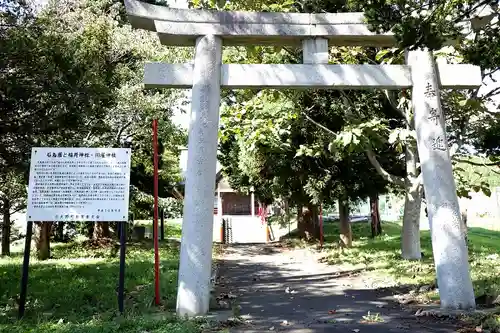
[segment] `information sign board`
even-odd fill
[[[129,148],[43,148],[32,148],[28,193],[27,221],[128,221],[128,215],[131,153]]]

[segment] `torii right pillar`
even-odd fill
[[[432,52],[419,50],[407,52],[407,62],[411,67],[413,85],[412,92],[412,101],[417,139],[417,143],[431,232],[433,253],[435,263],[441,306],[442,308],[459,309],[468,309],[475,308],[475,298],[469,268],[467,246],[462,233],[460,212],[459,205],[445,130],[445,121],[441,105],[437,71]]]

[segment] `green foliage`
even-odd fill
[[[475,138],[474,142],[474,146],[477,147],[478,151],[488,156],[490,160],[489,162],[496,162],[498,167],[500,164],[500,115],[496,115],[490,117],[487,121],[483,121],[483,126],[481,130]]]
[[[363,9],[368,24],[371,30],[382,32],[392,31],[399,43],[400,48],[413,48],[425,46],[431,49],[440,49],[446,41],[457,39],[467,26],[464,22],[477,15],[476,11],[482,9],[487,5],[495,6],[496,1],[486,0],[457,0],[451,1],[439,0],[425,3],[413,0],[371,0],[369,1],[355,1]],[[478,38],[476,43],[480,40],[482,45],[487,45],[487,41],[492,39],[494,30],[488,30],[493,34],[487,34]]]
[[[97,248],[78,243],[55,246],[52,252],[54,258],[43,263],[34,260],[30,265],[30,280],[26,316],[20,323],[16,319],[19,274],[21,263],[21,255],[11,259],[0,259],[1,274],[0,279],[1,290],[0,297],[0,331],[19,332],[133,332],[200,332],[199,326],[194,322],[183,322],[157,308],[150,306],[154,294],[152,242],[127,245],[127,264],[125,274],[126,301],[124,318],[117,317],[117,305],[116,290],[118,275],[118,244]],[[163,306],[167,309],[173,309],[175,305],[179,251],[177,246],[168,243],[160,242],[161,275],[160,288]]]
[[[371,270],[370,275],[375,279],[387,281],[387,277],[392,281],[388,284],[418,285],[433,285],[435,281],[435,272],[432,254],[430,234],[429,230],[421,231],[421,242],[422,250],[426,257],[421,261],[409,261],[401,259],[400,252],[401,227],[398,223],[383,223],[384,235],[375,239],[371,238],[370,224],[364,223],[352,223],[354,247],[347,249],[341,249],[337,247],[339,234],[339,223],[325,223],[325,246],[328,252],[327,260],[330,264],[341,265],[348,269],[359,268]],[[476,296],[487,295],[497,295],[500,291],[500,269],[496,263],[498,259],[498,252],[500,248],[500,231],[484,229],[479,222],[477,227],[469,228],[468,237],[469,254],[472,279]]]
[[[133,152],[131,177],[132,193],[132,213],[135,207],[145,210],[144,200],[137,192],[142,192],[146,197],[153,192],[152,138],[152,119],[158,119],[159,152],[159,196],[170,197],[180,179],[180,171],[178,167],[179,145],[185,145],[187,138],[186,133],[172,123],[173,110],[184,97],[182,92],[174,90],[145,90],[142,82],[144,62],[153,60],[174,62],[189,56],[191,51],[186,49],[175,50],[162,46],[155,35],[149,32],[133,30],[124,17],[125,10],[122,2],[113,0],[64,0],[50,2],[35,16],[23,2],[9,2],[9,6],[2,7],[2,22],[10,23],[0,26],[0,47],[3,53],[0,63],[0,95],[2,100],[0,126],[0,161],[1,199],[7,198],[13,203],[22,203],[29,169],[29,158],[32,146],[117,147],[131,147]]]
[[[220,160],[232,187],[244,192],[253,187],[261,201],[270,201],[274,197],[287,197],[292,204],[331,203],[346,193],[353,200],[366,196],[371,191],[384,192],[387,185],[377,174],[364,155],[364,148],[374,145],[377,151],[385,151],[388,147],[380,137],[394,125],[377,118],[373,121],[373,112],[365,112],[372,109],[379,111],[384,108],[384,101],[379,92],[342,92],[315,90],[311,91],[260,91],[256,93],[252,91],[230,92],[225,97],[226,105],[221,116],[221,129]],[[224,2],[224,10],[295,11],[309,12],[340,11],[355,9],[350,3],[330,1],[306,1],[301,4],[284,1],[276,3],[246,1],[242,2]],[[242,48],[229,48],[224,54],[224,62],[265,63],[301,63],[301,50],[255,46]],[[330,63],[359,63],[373,60],[377,51],[358,48],[335,47],[330,51]],[[195,7],[221,8],[220,5],[201,2],[196,2]],[[399,167],[400,163],[392,159],[388,165]],[[328,129],[320,128],[315,121]],[[339,134],[332,136],[329,130]],[[340,149],[336,143],[342,143]]]
[[[500,26],[498,22],[500,15],[498,1],[484,0],[457,0],[451,1],[441,0],[429,2],[410,0],[380,0],[360,1],[356,0],[363,10],[370,28],[374,31],[384,32],[391,31],[395,34],[400,49],[426,47],[432,50],[438,50],[437,55],[445,58],[450,62],[478,64],[483,71],[483,78],[495,82],[494,76],[500,68]],[[469,92],[464,91],[444,92],[442,96],[443,107],[447,120],[448,135],[451,143],[456,142],[460,145],[472,144],[481,151],[497,154],[499,138],[498,114],[487,111],[487,106],[493,107],[493,98],[500,93],[500,88],[494,85],[490,88],[482,89],[481,94],[477,91]],[[452,40],[451,47],[442,48]],[[380,58],[387,52],[382,50]]]
[[[117,63],[104,51],[109,44],[109,28],[101,19],[74,34],[62,30],[58,24],[43,17],[38,18],[28,17],[17,26],[1,29],[0,47],[5,54],[0,61],[0,89],[2,97],[1,114],[1,130],[3,134],[0,144],[0,160],[3,167],[16,168],[20,172],[26,174],[31,146],[59,144],[63,140],[69,145],[76,145],[84,139],[90,129],[87,125],[90,119],[98,119],[104,117],[106,108],[112,104],[114,90],[117,86],[117,81],[110,75],[117,67]],[[101,127],[94,130],[101,131]]]
[[[497,165],[491,165],[492,163],[489,159],[477,157],[464,157],[462,158],[458,157],[456,161],[453,162],[454,166],[455,175],[457,175],[469,184],[468,189],[471,187],[477,192],[482,191],[488,194],[491,188],[498,187],[500,186],[500,173]]]
[[[173,198],[165,198],[162,202],[161,206],[164,211],[165,217],[168,218],[178,218],[182,217],[183,213],[183,202],[184,201]]]
[[[191,333],[200,332],[199,325],[194,322],[180,322],[172,316],[164,316],[159,319],[157,317],[149,318],[145,318],[141,317],[119,320],[115,322],[106,322],[92,321],[85,323],[70,323],[70,324],[51,322],[53,323],[43,323],[34,328],[30,325],[22,323],[15,326],[11,325],[5,325],[5,329],[13,333],[23,333],[27,332],[36,333],[119,333],[123,332],[128,333],[142,332],[159,333]],[[1,330],[3,325],[0,325]]]
[[[154,201],[154,196],[139,190],[135,187],[131,185],[131,201],[130,205],[129,210],[134,215],[134,219],[143,219],[152,217],[153,213]],[[183,202],[182,200],[170,197],[164,198],[159,197],[158,202],[159,210],[163,209],[165,214],[165,218],[177,218],[182,217],[183,211]]]

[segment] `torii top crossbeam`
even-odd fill
[[[319,37],[328,39],[330,45],[356,46],[391,46],[396,43],[392,33],[378,34],[370,31],[364,21],[364,13],[322,13],[318,14],[224,11],[215,11],[188,9],[174,9],[133,0],[124,0],[129,19],[133,27],[157,32],[162,44],[176,46],[193,46],[197,37],[210,34],[220,36],[223,40],[224,45],[299,45],[304,38]]]

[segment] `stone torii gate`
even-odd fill
[[[190,115],[187,172],[177,300],[177,314],[185,316],[204,315],[209,309],[212,246],[213,206],[221,87],[231,89],[254,88],[273,88],[277,89],[298,88],[357,89],[398,89],[411,88],[418,148],[431,228],[433,250],[442,307],[460,309],[475,307],[474,295],[469,272],[467,248],[461,233],[461,219],[439,95],[440,88],[453,88],[457,89],[476,88],[481,85],[481,73],[479,67],[468,65],[436,65],[432,53],[425,51],[411,51],[407,57],[407,65],[328,65],[328,47],[333,45],[382,47],[395,45],[392,34],[378,34],[371,32],[363,22],[363,13],[319,14],[285,13],[231,12],[178,9],[170,9],[133,0],[125,0],[128,17],[133,27],[157,32],[161,43],[166,45],[195,47],[194,64],[146,63],[144,82],[146,87],[192,88],[192,109]],[[222,64],[222,45],[302,45],[304,64]]]

